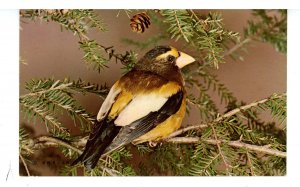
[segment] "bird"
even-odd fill
[[[134,66],[133,69],[124,75],[117,81],[112,86],[97,115],[97,121],[93,126],[83,152],[71,165],[75,165],[81,162],[89,170],[94,169],[102,155],[107,154],[129,143],[138,144],[146,142],[156,142],[167,137],[173,132],[180,128],[186,111],[186,97],[187,93],[184,87],[184,80],[180,69],[196,60],[186,53],[182,52],[171,46],[156,46],[145,54]]]

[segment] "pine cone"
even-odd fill
[[[149,28],[150,24],[151,24],[150,19],[150,17],[144,12],[137,14],[133,16],[130,20],[131,21],[130,26],[133,32],[142,33],[146,30],[145,29]]]

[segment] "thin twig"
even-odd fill
[[[209,144],[215,145],[218,143],[226,143],[230,146],[238,148],[245,148],[249,150],[276,156],[284,158],[286,158],[286,152],[284,152],[277,150],[269,148],[269,145],[260,146],[256,145],[249,144],[239,141],[228,141],[209,139],[203,140],[199,137],[177,137],[173,138],[164,140],[166,142],[183,144],[190,143],[197,143],[200,141],[202,141]]]
[[[251,160],[248,150],[246,150],[247,164],[249,166],[250,172],[252,176],[255,176],[255,171],[254,173],[253,167],[254,167]]]
[[[32,96],[41,95],[48,92],[56,90],[62,90],[67,88],[71,86],[73,84],[72,82],[70,83],[62,84],[56,87],[53,87],[54,83],[50,88],[46,90],[42,90],[37,92],[33,92],[26,94],[20,96],[20,99],[24,98],[28,96]]]
[[[230,55],[237,50],[243,46],[253,40],[249,37],[245,39],[241,42],[237,44],[230,49],[224,53],[224,56],[229,56]]]
[[[259,101],[254,102],[240,107],[232,110],[221,116],[215,119],[215,122],[221,121],[222,119],[227,118],[236,114],[237,113],[242,112],[240,111],[246,110],[253,107],[258,106],[260,104],[262,104],[269,101],[270,99],[274,99],[277,98],[275,99],[279,98],[278,99],[286,96],[286,93],[283,93],[275,97],[272,97],[272,96],[265,99],[263,99]]]
[[[31,176],[27,165],[25,161],[25,160],[21,154],[19,154],[19,156],[25,168],[26,172],[28,176]]]
[[[188,9],[187,12],[189,12],[193,15],[190,15],[195,18],[198,22],[203,22],[203,20],[200,20],[198,16],[196,14],[192,9]]]
[[[89,41],[90,40],[88,36],[86,35],[74,24],[73,26],[74,26],[76,32],[77,32],[79,39],[81,42],[84,41]]]
[[[111,176],[117,176],[121,175],[118,171],[114,170],[111,169],[106,167],[100,166],[100,167],[104,173],[104,170],[106,172]]]
[[[122,57],[123,56],[119,54],[115,54],[111,49],[110,51],[111,47],[106,47],[102,45],[97,43],[97,46],[103,49],[107,54],[112,56],[113,57],[117,60],[121,61],[123,65],[124,64],[126,63]],[[87,42],[90,41],[90,38],[79,29],[78,27],[74,26],[76,30],[76,31],[78,34],[80,42],[85,42],[83,41]]]
[[[115,54],[114,51],[115,50],[110,49],[113,47],[106,47],[102,45],[97,43],[97,46],[102,49],[105,53],[109,55],[109,59],[110,61],[111,57],[113,57],[117,60],[115,61],[119,60],[124,65],[126,65],[125,57],[123,55],[119,54]],[[80,42],[87,42],[91,41],[90,38],[81,31],[75,27],[76,29],[76,33],[77,31]]]
[[[193,16],[197,21],[194,26],[195,26],[199,23],[203,24],[204,22],[204,20],[199,19],[199,18],[196,14],[192,9],[188,9],[187,12],[190,13],[192,19]]]
[[[231,167],[227,162],[227,161],[224,155],[220,145],[222,142],[218,140],[217,134],[214,127],[212,126],[214,125],[210,125],[212,129],[213,135],[216,142],[216,145],[218,149],[218,151],[221,156],[222,160],[225,165],[225,167],[227,175],[230,175],[229,168],[230,167]]]
[[[178,17],[176,13],[176,10],[174,10],[174,16],[176,20],[177,25],[180,32],[187,42],[189,42],[189,41],[182,29],[182,28],[179,22]]]

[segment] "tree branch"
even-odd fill
[[[190,144],[194,143],[198,143],[200,141],[204,141],[204,142],[209,144],[216,145],[222,143],[226,143],[230,146],[238,148],[245,148],[249,150],[276,156],[284,158],[286,158],[286,152],[284,152],[277,150],[269,148],[269,145],[260,146],[249,144],[244,143],[240,141],[226,141],[220,140],[208,139],[204,140],[199,137],[174,137],[176,138],[166,139],[165,142],[182,144],[186,143],[190,143]]]
[[[75,147],[68,143],[56,138],[47,136],[40,136],[42,137],[38,137],[35,142],[37,143],[34,146],[34,148],[52,147],[64,146],[65,147],[71,149],[76,152],[80,154],[82,154],[82,151],[79,149]]]
[[[24,98],[28,96],[36,96],[41,95],[48,92],[55,90],[63,90],[70,87],[73,83],[72,82],[70,83],[62,84],[56,87],[55,87],[57,83],[58,85],[59,81],[58,79],[49,89],[39,91],[35,92],[33,92],[26,94],[20,96],[20,99]]]
[[[216,145],[222,143],[226,143],[230,146],[238,148],[245,148],[249,150],[267,154],[276,156],[284,158],[286,158],[286,152],[284,152],[274,149],[269,148],[269,145],[259,146],[245,143],[240,141],[241,140],[235,141],[228,141],[220,140],[208,139],[204,140],[199,137],[175,137],[173,138],[165,139],[164,142],[182,144],[190,144],[197,143],[200,141],[204,141],[204,142],[209,144]],[[71,149],[80,154],[83,152],[79,149],[76,147],[84,147],[84,144],[85,146],[87,140],[87,136],[85,137],[80,138],[75,141],[68,143],[66,142],[53,137],[45,136],[43,136],[36,139],[33,148],[37,149],[41,148],[50,147],[54,147],[63,146]]]

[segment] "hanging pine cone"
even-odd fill
[[[137,14],[133,16],[130,20],[131,21],[130,26],[133,32],[142,33],[146,30],[145,29],[149,28],[150,23],[151,25],[150,18],[145,12],[143,12],[138,14]]]

